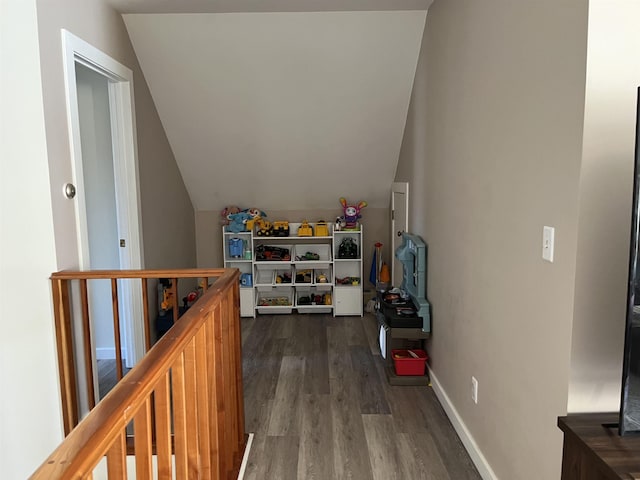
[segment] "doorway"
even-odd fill
[[[392,249],[391,255],[392,259],[391,265],[392,273],[392,286],[401,287],[403,272],[403,268],[402,263],[397,260],[395,256],[396,249],[402,244],[402,233],[408,230],[408,218],[409,186],[408,182],[394,182],[392,185],[391,200],[391,227]]]
[[[133,72],[102,52],[66,30],[62,30],[63,55],[74,184],[77,192],[75,200],[80,269],[142,269],[142,244],[139,211],[138,178],[133,95]],[[144,332],[142,309],[142,293],[139,285],[122,279],[118,284],[120,327],[122,338],[122,355],[126,367],[132,367],[144,354]],[[111,305],[97,305],[91,310],[92,346],[98,358],[116,358],[113,336]],[[94,304],[93,297],[111,298],[110,294],[100,295],[99,289],[111,289],[110,284],[90,286],[90,302]]]

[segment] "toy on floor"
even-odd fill
[[[367,206],[367,203],[364,201],[359,202],[357,205],[349,205],[344,197],[340,197],[340,202],[343,207],[344,214],[343,217],[345,224],[344,229],[348,230],[350,229],[354,230],[358,229],[358,221],[361,217],[360,213],[361,209]]]

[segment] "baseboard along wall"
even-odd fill
[[[452,424],[483,480],[499,480],[490,465],[472,436],[458,412],[435,375],[431,369],[429,369],[429,375],[432,387],[447,416]]]

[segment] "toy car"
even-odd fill
[[[272,236],[273,232],[273,228],[272,223],[261,218],[256,220],[257,231],[256,234],[258,236]]]
[[[289,249],[285,248],[270,246],[262,245],[258,245],[255,249],[255,255],[256,261],[290,261],[291,258]]]
[[[338,259],[353,259],[358,258],[358,247],[354,239],[350,237],[345,237],[342,241],[339,246],[338,251]]]
[[[273,236],[282,237],[288,237],[290,231],[289,226],[289,222],[287,221],[274,221],[273,224]]]
[[[300,271],[296,271],[296,283],[311,283],[311,270],[298,270]]]
[[[315,228],[315,236],[329,236],[329,231],[327,223],[323,220],[321,220],[316,223]]]
[[[296,261],[315,261],[319,260],[319,254],[312,252],[307,252],[303,255],[299,255],[295,257]]]
[[[313,236],[313,229],[309,224],[307,221],[303,221],[299,227],[297,233],[297,235],[301,237],[306,236]]]

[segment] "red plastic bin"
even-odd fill
[[[400,376],[421,376],[425,374],[426,362],[428,357],[425,351],[420,349],[412,349],[411,352],[415,353],[418,357],[417,359],[410,355],[409,350],[395,349],[392,352],[392,358],[394,362],[396,374]]]

